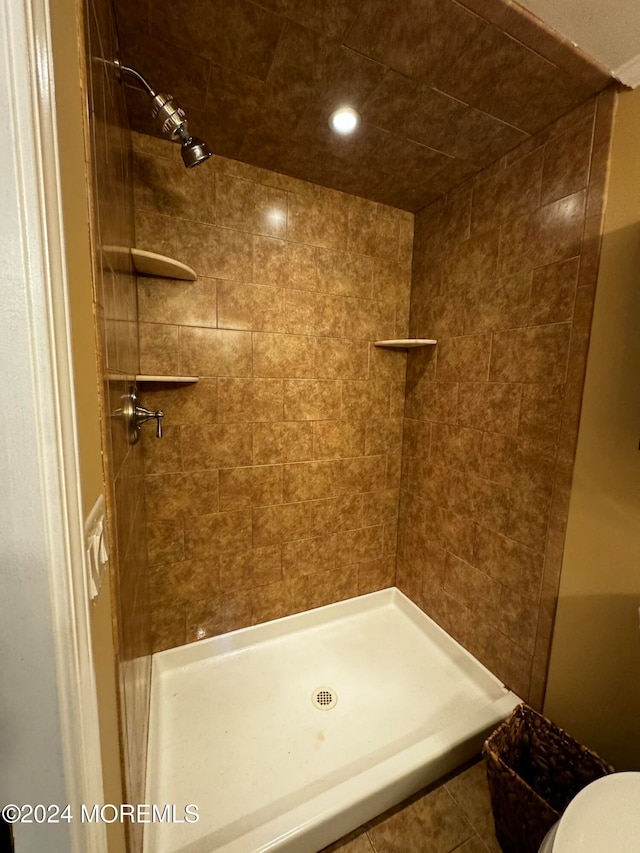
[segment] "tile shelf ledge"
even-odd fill
[[[374,346],[397,349],[404,349],[428,346],[437,344],[437,340],[433,339],[410,338],[408,339],[396,339],[375,341]]]
[[[197,376],[158,375],[152,374],[138,374],[136,377],[136,382],[143,383],[162,383],[185,384],[194,384],[199,381],[199,377]]]
[[[188,265],[169,257],[153,252],[136,248],[130,250],[133,264],[136,272],[142,275],[165,278],[173,278],[188,281],[197,281],[197,273]]]

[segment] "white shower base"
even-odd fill
[[[153,655],[147,804],[175,804],[178,818],[187,804],[198,805],[198,823],[149,823],[145,828],[145,853],[257,853],[261,851],[313,853],[478,754],[484,739],[520,700],[397,589],[389,589]],[[338,698],[335,707],[323,711],[312,703],[312,693],[319,687],[329,687]]]

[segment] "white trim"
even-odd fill
[[[5,209],[0,228],[4,260],[12,266],[6,272],[6,292],[11,311],[0,317],[1,354],[10,371],[2,391],[7,409],[0,424],[5,440],[2,470],[11,486],[10,494],[0,497],[0,508],[9,520],[2,535],[10,549],[8,611],[5,615],[5,654],[9,658],[11,640],[20,647],[22,661],[5,661],[15,673],[15,692],[8,707],[3,703],[3,725],[10,724],[17,756],[2,754],[4,801],[33,802],[32,796],[47,797],[43,802],[70,803],[76,819],[67,826],[15,827],[18,849],[102,853],[107,850],[105,825],[83,823],[78,819],[80,803],[103,803],[103,793],[98,714],[91,644],[79,478],[79,469],[61,197],[55,117],[55,99],[48,0],[11,0],[0,5],[0,79],[6,71],[0,102],[5,103],[5,140],[0,146],[4,173],[0,186]],[[2,672],[8,686],[12,673]]]
[[[612,71],[613,75],[624,84],[632,88],[637,88],[640,84],[640,53]]]
[[[32,59],[32,91],[37,98],[41,163],[40,187],[48,273],[49,321],[56,385],[52,409],[57,415],[56,434],[62,473],[56,485],[60,493],[60,518],[51,517],[53,537],[58,530],[67,533],[61,545],[69,572],[57,573],[53,562],[51,577],[64,580],[64,586],[54,580],[51,589],[59,690],[70,798],[86,803],[102,803],[104,798],[97,697],[91,640],[89,601],[80,480],[76,411],[73,378],[70,318],[64,251],[64,233],[62,221],[62,197],[55,118],[55,93],[48,0],[25,0],[32,9],[31,53]],[[106,830],[104,825],[84,825],[74,822],[77,850],[85,852],[106,850]],[[46,435],[51,427],[46,414],[41,434]],[[56,525],[61,519],[66,522],[61,528]],[[41,414],[47,410],[39,406]]]

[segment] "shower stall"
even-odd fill
[[[93,167],[96,312],[104,373],[104,444],[107,454],[126,800],[197,805],[198,824],[154,825],[146,830],[145,853],[274,850],[314,851],[477,754],[482,739],[521,697],[539,708],[543,702],[597,269],[614,94],[601,70],[517,13],[509,24],[468,4],[445,3],[435,42],[421,12],[378,0],[324,14],[247,2],[198,4],[203,17],[180,14],[181,6],[158,0],[151,13],[126,3],[89,0],[86,17]],[[451,63],[439,47],[460,33],[486,47],[473,68]],[[334,137],[328,120],[339,106],[354,107],[353,137]],[[143,425],[140,442],[131,443],[121,415],[127,408],[134,426],[156,418],[159,436]],[[142,850],[140,827],[131,828],[129,849]],[[208,141],[192,136],[185,113]]]

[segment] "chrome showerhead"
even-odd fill
[[[203,162],[211,157],[212,153],[205,142],[198,137],[190,136],[182,142],[181,155],[184,163],[187,168],[191,168]]]
[[[207,144],[201,139],[190,134],[186,114],[175,98],[169,94],[155,92],[145,78],[137,71],[115,60],[113,64],[120,72],[131,76],[139,82],[152,100],[152,117],[166,136],[172,141],[181,144],[181,155],[186,168],[191,168],[203,162],[211,157],[212,153]]]
[[[181,143],[181,153],[184,164],[187,168],[191,168],[203,162],[212,156],[212,152],[203,140],[190,134],[186,114],[172,95],[162,93],[153,95],[152,115],[163,131],[172,141]]]

